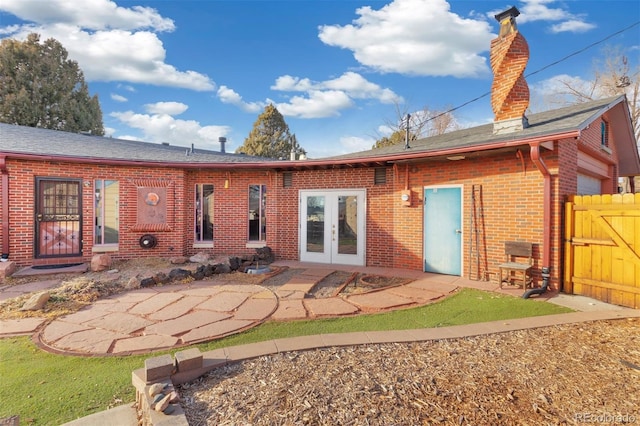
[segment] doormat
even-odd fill
[[[30,267],[33,269],[39,270],[54,269],[58,269],[72,267],[82,265],[82,263],[72,263],[68,264],[64,264],[46,265],[36,265]]]

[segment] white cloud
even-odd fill
[[[165,113],[161,114],[139,114],[132,111],[126,111],[124,112],[113,112],[110,115],[129,127],[139,129],[143,132],[142,140],[161,143],[166,141],[172,145],[190,147],[193,142],[196,148],[212,150],[218,150],[219,146],[218,137],[225,136],[230,132],[229,126],[202,126],[197,121],[177,119]],[[125,138],[125,136],[118,136],[118,138]]]
[[[69,58],[77,61],[84,74],[87,81],[117,81],[183,88],[199,91],[215,90],[215,83],[206,75],[192,70],[182,71],[165,62],[166,54],[164,47],[156,32],[171,31],[175,28],[172,20],[161,17],[155,9],[137,6],[130,8],[119,7],[110,0],[95,0],[79,2],[71,2],[64,0],[50,0],[46,2],[39,2],[19,0],[4,0],[0,10],[11,13],[28,22],[7,32],[7,27],[3,28],[4,33],[15,39],[26,39],[28,34],[35,32],[41,35],[41,40],[53,38],[59,41],[69,53]]]
[[[297,96],[290,98],[288,102],[284,103],[270,102],[274,104],[280,113],[286,116],[305,118],[321,118],[335,116],[339,116],[339,111],[353,106],[353,101],[348,95],[341,91],[319,91],[313,90],[308,92],[307,97]]]
[[[23,20],[45,24],[58,23],[64,23],[92,30],[101,30],[117,28],[130,30],[148,28],[158,31],[173,31],[175,26],[173,21],[158,14],[156,10],[148,7],[136,6],[129,8],[119,7],[115,2],[107,0],[85,0],[81,2],[71,2],[67,0],[28,1],[22,0],[3,0],[2,9],[15,15]]]
[[[392,72],[413,75],[472,77],[488,75],[489,71],[485,58],[479,53],[487,51],[491,40],[494,36],[487,20],[464,19],[450,11],[449,3],[443,0],[396,0],[377,10],[367,6],[356,9],[359,18],[347,25],[324,25],[319,27],[319,39],[326,44],[352,50],[356,60],[366,66],[383,73]]]
[[[375,144],[376,140],[372,138],[367,138],[355,136],[348,136],[340,138],[340,143],[341,151],[343,151],[338,154],[343,154],[368,150],[370,150],[374,144]]]
[[[563,8],[567,6],[565,2],[558,4],[557,0],[523,0],[523,5],[517,9],[522,13],[517,19],[517,23],[526,23],[538,21],[549,21],[553,22],[562,21],[559,23],[555,24],[550,27],[550,31],[554,33],[565,32],[582,33],[594,29],[596,25],[586,22],[582,16],[576,15]],[[487,14],[492,17],[496,14],[504,10],[496,10]]]
[[[264,109],[265,104],[257,102],[245,102],[239,94],[226,86],[222,85],[219,88],[217,92],[217,96],[223,103],[230,104],[240,107],[243,111],[253,113],[259,112],[263,107]]]
[[[300,79],[300,78],[287,75],[279,77],[270,89],[281,91],[298,91],[305,92],[327,90],[341,91],[350,97],[356,99],[376,99],[383,103],[400,103],[404,100],[388,88],[382,88],[378,85],[367,80],[359,74],[352,72],[346,72],[341,76],[334,79],[321,82],[314,82],[307,78]]]
[[[554,33],[566,32],[579,33],[583,33],[595,28],[597,26],[582,21],[576,20],[570,20],[551,26],[551,31]]]
[[[148,113],[159,115],[164,114],[173,116],[181,114],[188,109],[188,105],[178,102],[158,102],[151,104],[146,104],[145,109]]]
[[[117,102],[127,102],[128,100],[127,98],[121,95],[113,93],[111,93],[110,96],[111,99]]]

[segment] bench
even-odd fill
[[[532,286],[532,279],[531,272],[533,265],[533,259],[532,255],[533,249],[533,244],[525,242],[505,242],[505,250],[506,261],[498,265],[500,273],[499,284],[501,289],[504,282],[510,285],[517,283],[522,283],[523,288],[526,289],[528,285]]]

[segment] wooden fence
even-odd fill
[[[600,195],[584,196],[572,196],[565,206],[565,264],[563,288],[564,293],[588,296],[608,303],[640,309],[640,194],[631,194]]]

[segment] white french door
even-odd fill
[[[300,191],[300,261],[356,265],[365,265],[365,216],[366,194],[365,190],[325,190],[323,191]]]

